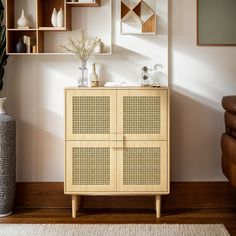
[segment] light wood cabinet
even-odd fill
[[[169,193],[169,92],[167,88],[148,88],[138,87],[136,88],[71,88],[65,89],[65,194],[72,194],[72,216],[76,218],[76,213],[78,205],[78,197],[81,195],[152,195],[156,196],[156,203],[157,217],[160,217],[160,195]]]
[[[111,54],[112,49],[111,30],[112,6],[112,0],[94,0],[94,2],[87,3],[81,2],[73,2],[65,0],[6,0],[6,38],[7,44],[6,46],[7,54],[12,55],[25,55],[68,54],[60,45],[68,45],[68,36],[72,35],[76,38],[83,29],[88,36],[100,38],[104,45],[103,52],[96,55],[106,55]],[[20,38],[24,36],[29,36],[32,42],[31,46],[35,46],[34,53],[31,47],[31,52],[21,53],[16,53],[16,46]],[[55,7],[58,12],[62,8],[64,17],[64,27],[53,27],[51,21],[52,12]],[[17,19],[20,18],[22,9],[25,11],[25,15],[29,20],[30,24],[30,28],[17,28]],[[102,27],[97,27],[100,26],[102,16],[104,20]],[[86,20],[82,19],[81,17],[85,18]]]

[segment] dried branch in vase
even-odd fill
[[[89,37],[85,35],[84,31],[82,31],[80,39],[75,39],[71,36],[68,37],[69,44],[68,46],[62,45],[60,46],[63,48],[67,51],[76,55],[81,61],[83,66],[86,67],[87,62],[90,56],[94,51],[95,47],[98,45],[99,41],[99,40],[97,37],[93,39],[94,38],[89,38]]]

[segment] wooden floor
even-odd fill
[[[162,217],[159,219],[155,219],[155,212],[151,210],[114,210],[110,209],[100,210],[92,210],[84,209],[79,213],[77,219],[72,219],[70,209],[19,209],[15,210],[14,214],[5,218],[0,218],[0,223],[63,223],[92,224],[130,224],[134,223],[141,224],[160,224],[164,223],[175,224],[224,224],[225,226],[232,236],[236,235],[236,208],[229,208],[227,209],[202,209],[170,210],[162,213]]]

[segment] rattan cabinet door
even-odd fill
[[[167,140],[168,136],[168,98],[168,90],[164,89],[151,89],[143,90],[121,90],[117,91],[117,134],[123,135],[124,140]]]
[[[105,90],[79,89],[67,89],[65,93],[66,105],[65,103],[66,111],[66,119],[65,123],[66,125],[65,130],[66,136],[66,140],[110,140],[112,135],[116,134],[116,90]]]
[[[99,192],[103,192],[116,191],[116,151],[113,147],[112,149],[109,141],[69,141],[66,143],[65,180],[65,192],[73,194],[74,193]]]
[[[167,151],[167,141],[125,141],[123,148],[117,148],[117,191],[122,192],[143,192],[147,193],[154,192],[163,193],[168,193],[169,185],[168,187],[169,179]]]

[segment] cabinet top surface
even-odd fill
[[[165,86],[157,87],[148,87],[134,86],[130,86],[128,87],[66,87],[65,90],[164,90],[162,89],[168,90],[169,88]]]

